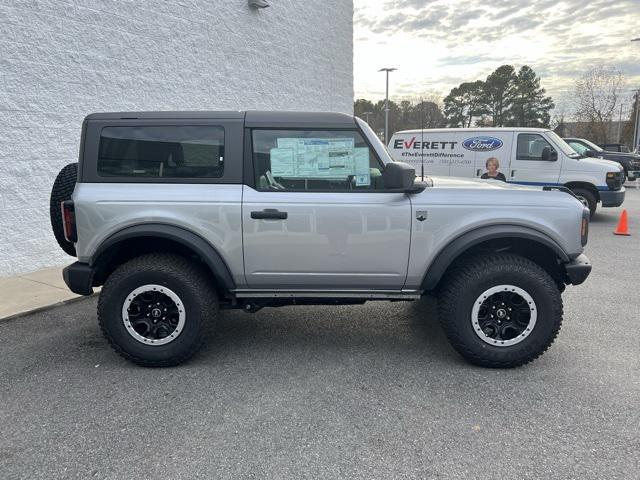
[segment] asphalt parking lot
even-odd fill
[[[621,209],[601,209],[593,220],[587,253],[595,266],[591,277],[581,287],[569,287],[564,295],[566,313],[562,330],[554,346],[533,364],[515,370],[489,370],[468,365],[449,347],[436,321],[433,300],[411,303],[369,303],[364,306],[266,309],[254,315],[227,311],[208,347],[187,365],[170,369],[143,369],[126,362],[111,351],[97,328],[94,298],[0,323],[0,479],[73,478],[510,478],[638,478],[640,467],[640,299],[640,187],[629,188],[625,205],[630,215],[632,237],[612,236]]]

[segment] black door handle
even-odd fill
[[[265,209],[261,211],[252,211],[250,215],[252,219],[266,219],[283,220],[288,218],[288,212],[282,212],[276,209]]]

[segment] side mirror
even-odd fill
[[[586,150],[584,153],[585,156],[588,157],[596,157],[596,152],[592,150]]]
[[[408,193],[419,193],[427,187],[426,183],[417,181],[415,179],[415,169],[411,166],[402,162],[390,162],[385,165],[385,168],[382,174],[385,189],[401,191]]]
[[[547,146],[546,146],[542,149],[541,156],[541,160],[544,161],[557,161],[558,157],[558,155],[556,151],[551,149],[551,147]]]

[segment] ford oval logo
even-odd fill
[[[462,145],[465,149],[473,151],[490,151],[498,149],[502,147],[503,143],[500,139],[492,137],[484,136],[477,136],[465,140]]]

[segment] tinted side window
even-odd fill
[[[384,188],[381,175],[382,164],[358,131],[286,130],[254,130],[252,135],[253,145],[253,155],[256,189],[262,190],[331,191],[358,191],[379,190]]]
[[[223,127],[209,126],[128,126],[102,128],[98,158],[98,175],[105,176],[155,178],[213,178],[222,176],[224,161],[224,131]]]
[[[542,161],[542,151],[544,147],[549,147],[553,152],[553,148],[544,137],[538,134],[519,134],[517,142],[517,151],[516,160],[523,160]]]

